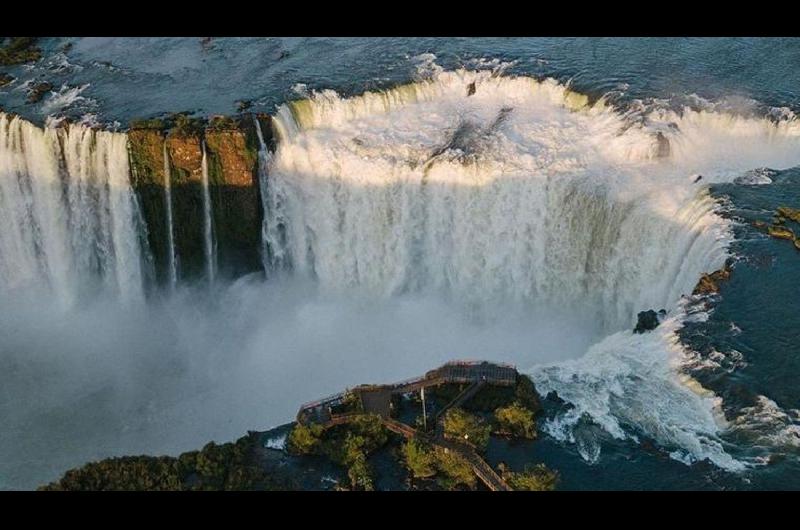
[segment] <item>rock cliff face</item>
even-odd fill
[[[171,127],[157,120],[134,125],[129,132],[129,149],[132,172],[132,180],[148,230],[148,238],[154,261],[156,276],[159,283],[166,282],[169,255],[167,206],[165,188],[165,152],[168,159],[174,241],[179,279],[192,281],[203,276],[205,269],[205,254],[202,162],[204,142],[206,147],[213,230],[216,243],[219,274],[238,275],[261,270],[260,247],[261,224],[263,215],[258,184],[258,140],[255,132],[253,118],[248,116],[236,119],[213,120],[207,127]],[[267,134],[270,128],[261,127]]]
[[[260,269],[260,254],[261,226],[263,214],[258,179],[258,142],[252,119],[240,121],[235,128],[208,128],[205,133],[215,230],[217,241],[220,272],[238,275]]]

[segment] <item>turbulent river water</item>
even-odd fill
[[[528,453],[510,450],[504,458],[540,460],[561,471],[565,489],[799,488],[800,398],[791,385],[798,372],[797,255],[790,243],[768,239],[745,221],[768,220],[777,205],[800,206],[800,123],[797,119],[800,40],[307,39],[145,40],[80,39],[65,53],[62,39],[50,39],[45,58],[0,92],[0,102],[29,120],[0,115],[0,409],[5,427],[0,435],[0,488],[34,487],[89,459],[132,453],[174,453],[289,421],[299,403],[359,382],[400,380],[455,357],[510,361],[532,376],[541,394],[556,391],[540,424],[544,437]],[[249,99],[275,117],[277,150],[260,152],[265,273],[148,292],[148,250],[135,194],[130,188],[125,134],[87,127],[168,111],[231,112],[235,99]],[[65,82],[38,106],[26,107],[15,90],[43,71]],[[733,278],[711,302],[689,296],[701,275],[719,269],[731,257]],[[664,308],[668,317],[653,333],[633,334],[637,311]],[[213,233],[207,233],[207,268],[214,273]],[[65,115],[85,124],[55,128]],[[335,69],[319,57],[338,58]]]

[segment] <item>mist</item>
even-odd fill
[[[291,421],[301,403],[362,383],[388,382],[418,375],[449,360],[463,358],[507,361],[522,368],[581,356],[600,332],[600,324],[577,312],[541,311],[508,306],[472,308],[435,296],[412,295],[381,299],[365,296],[321,293],[315,284],[291,277],[264,282],[257,274],[213,289],[184,287],[171,297],[156,297],[145,304],[122,304],[117,300],[99,298],[66,312],[39,298],[27,296],[25,301],[6,299],[0,307],[0,412],[4,425],[0,439],[0,489],[32,488],[59,477],[66,469],[109,456],[129,454],[176,454],[201,447],[209,441],[233,441],[249,430],[264,430]]]

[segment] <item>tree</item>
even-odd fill
[[[558,473],[548,468],[543,464],[538,464],[534,466],[526,466],[525,471],[517,473],[513,472],[504,473],[504,478],[513,489],[524,491],[549,491],[555,489],[559,479]]]
[[[525,407],[517,401],[508,406],[496,409],[494,414],[499,432],[521,438],[532,439],[536,439],[536,426],[533,412]]]
[[[436,447],[434,453],[436,457],[436,466],[445,476],[439,481],[446,489],[452,489],[459,485],[464,485],[470,488],[474,488],[477,482],[476,477],[469,463],[458,453],[454,451],[450,451],[444,448]]]
[[[297,423],[287,437],[286,448],[290,454],[301,455],[306,455],[315,453],[320,447],[320,437],[322,434],[322,427],[318,425],[314,424],[307,426],[300,423]]]
[[[479,449],[484,450],[488,444],[491,428],[483,419],[467,412],[460,408],[454,408],[447,411],[444,418],[444,432],[447,437],[469,442]]]
[[[413,438],[404,443],[403,452],[407,466],[415,478],[424,478],[433,476],[436,472],[436,459],[430,447],[426,444]]]

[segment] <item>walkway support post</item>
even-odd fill
[[[428,432],[427,431],[427,416],[426,412],[425,395],[425,387],[422,387],[420,392],[421,394],[422,405],[423,417],[423,425],[424,431]]]

